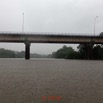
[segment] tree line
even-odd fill
[[[0,58],[25,58],[25,51],[20,51],[20,52],[6,49],[2,48],[0,50]],[[30,53],[30,57],[33,58],[50,58],[52,56],[50,55],[42,55],[35,53]]]
[[[86,50],[88,47],[88,45],[80,44],[77,48],[77,50],[75,50],[71,47],[70,46],[68,47],[64,45],[63,47],[59,49],[55,52],[51,53],[53,54],[47,55],[42,55],[34,53],[32,53],[30,54],[31,58],[54,58],[69,59],[86,59]],[[19,51],[14,51],[2,48],[0,50],[0,58],[25,58],[25,51],[17,52]],[[103,45],[95,45],[90,49],[92,49],[92,53],[90,53],[90,59],[101,60],[103,60]]]
[[[0,50],[0,58],[20,58],[24,57],[24,51],[19,52],[6,49],[2,48]]]
[[[77,47],[77,51],[75,51],[72,47],[68,47],[64,45],[64,46],[55,52],[52,53],[52,55],[54,58],[58,58],[71,59],[87,59],[86,57],[86,53],[87,45],[81,44]],[[91,52],[89,56],[91,57],[88,59],[91,59],[95,60],[93,59],[98,60],[103,60],[103,45],[97,45],[93,46],[93,47],[91,51],[92,53]]]

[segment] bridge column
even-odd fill
[[[27,42],[25,44],[25,58],[26,60],[30,59],[30,44],[31,43]]]

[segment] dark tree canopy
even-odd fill
[[[102,33],[101,31],[100,36],[103,36],[103,32]]]
[[[81,44],[77,47],[78,49],[78,51],[76,51],[71,47],[64,46],[55,52],[52,53],[52,56],[56,58],[73,59],[90,59],[94,60],[92,59],[97,60],[103,60],[103,46],[102,45],[98,45],[92,46],[89,44]],[[90,51],[88,51],[89,48]]]
[[[77,59],[79,56],[78,57],[79,53],[75,51],[72,47],[63,46],[63,47],[52,54],[55,58],[59,58],[72,59]]]

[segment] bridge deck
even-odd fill
[[[27,42],[27,41],[31,43],[78,43],[76,44],[81,43],[85,43],[94,42],[96,44],[102,44],[103,42],[103,36],[99,36],[87,35],[80,34],[82,35],[79,34],[78,36],[77,34],[73,35],[70,33],[66,34],[62,34],[48,33],[0,33],[0,42],[10,42],[23,43]]]

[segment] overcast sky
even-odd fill
[[[98,17],[95,22],[96,29],[96,33],[98,34],[103,31],[103,0],[0,0],[0,32],[4,31],[15,32],[20,32],[22,31],[23,15],[22,13],[24,13],[24,32],[45,32],[70,33],[89,33],[93,34],[94,32],[94,21],[97,15]],[[64,45],[65,44],[32,44],[31,47],[31,52],[39,53],[44,54],[48,54],[56,50]],[[25,46],[26,45],[22,44],[0,43],[0,48],[5,48],[13,50],[17,50],[19,51],[24,50]],[[75,49],[77,45],[72,45]]]

